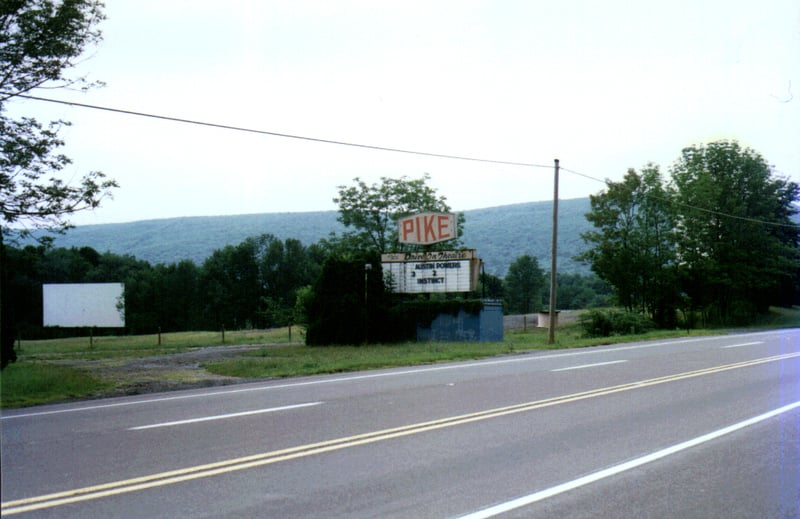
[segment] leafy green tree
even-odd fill
[[[204,321],[207,327],[216,328],[223,326],[232,329],[257,325],[261,292],[259,285],[259,276],[255,241],[247,240],[236,246],[229,245],[222,249],[215,250],[203,265],[199,283],[201,292],[204,298]]]
[[[612,304],[613,291],[610,286],[594,274],[586,275],[575,273],[558,273],[557,285],[558,289],[558,305],[560,309],[585,309],[608,306]],[[549,299],[549,286],[545,286],[543,297],[545,301]]]
[[[302,302],[307,318],[307,327],[306,344],[314,345],[347,344],[351,345],[362,344],[367,340],[370,317],[368,303],[375,305],[378,298],[369,296],[376,292],[369,289],[368,283],[375,284],[377,276],[365,276],[365,259],[344,258],[338,255],[329,257],[324,264],[320,275],[309,292],[303,294],[311,297]]]
[[[504,295],[504,291],[503,280],[497,276],[483,272],[479,278],[478,294],[483,298],[492,299],[503,299]]]
[[[213,253],[202,266],[199,275],[199,290],[204,302],[202,311],[204,327],[216,327],[223,325],[229,328],[283,326],[292,321],[297,297],[297,290],[312,283],[321,267],[319,256],[321,252],[318,247],[305,247],[296,239],[281,241],[271,234],[248,238],[237,246],[228,246]]]
[[[733,141],[721,141],[702,146],[694,146],[684,149],[672,172],[672,186],[681,214],[677,221],[677,252],[682,265],[681,282],[693,309],[703,311],[706,317],[722,323],[747,321],[780,300],[783,286],[795,286],[800,260],[798,249],[800,230],[792,218],[798,211],[796,204],[800,196],[800,189],[796,183],[778,177],[760,154]]]
[[[170,332],[196,329],[201,326],[199,318],[199,269],[192,261],[184,260],[175,264],[166,265],[160,264],[156,265],[144,274],[149,274],[150,282],[149,306],[142,313],[149,314],[150,320],[145,327],[150,334],[160,330],[164,332]],[[127,308],[129,314],[134,314],[134,309]]]
[[[38,329],[42,319],[42,311],[41,280],[42,264],[46,249],[45,245],[34,246],[30,245],[22,249],[11,247],[6,247],[4,262],[4,267],[8,274],[3,287],[5,297],[14,302],[16,332],[24,337],[31,337]]]
[[[6,113],[8,100],[38,88],[58,88],[90,85],[84,78],[69,78],[65,73],[76,65],[84,49],[99,42],[102,36],[96,25],[103,19],[102,2],[95,0],[5,0],[0,3],[0,273],[0,340],[2,347],[1,367],[16,358],[13,348],[14,332],[11,323],[15,320],[4,300],[3,288],[7,281],[4,235],[12,225],[26,232],[32,227],[47,227],[59,230],[68,226],[67,216],[74,212],[97,207],[117,184],[99,172],[86,173],[76,184],[70,184],[55,176],[71,163],[65,155],[56,152],[63,144],[58,131],[68,123],[58,121],[45,125],[30,117],[13,120]]]
[[[538,260],[528,253],[516,259],[510,266],[504,280],[504,290],[507,307],[507,312],[515,314],[525,314],[538,311],[541,307],[542,293],[545,283],[544,274],[538,264]]]
[[[289,238],[282,242],[271,234],[265,234],[253,239],[259,267],[260,285],[262,290],[260,311],[267,326],[282,326],[290,323],[293,318],[298,289],[309,285],[315,280],[321,265],[316,262],[299,240]]]
[[[381,183],[369,185],[359,178],[354,178],[355,186],[339,186],[339,195],[333,201],[339,205],[339,221],[347,227],[355,229],[346,233],[338,240],[346,244],[345,249],[368,251],[382,253],[415,249],[404,244],[400,244],[398,239],[397,220],[402,217],[422,212],[451,212],[444,196],[439,196],[433,188],[428,185],[429,175],[425,174],[419,179],[381,177]],[[459,225],[458,236],[461,236],[464,217],[462,213],[457,216]],[[458,247],[458,242],[445,242],[448,248]]]
[[[314,290],[312,285],[308,285],[303,287],[298,288],[296,298],[293,314],[293,319],[294,323],[307,325],[309,321],[310,308],[314,300]]]
[[[584,233],[582,237],[592,248],[578,258],[590,264],[593,271],[602,279],[614,287],[619,303],[630,311],[637,311],[649,316],[661,326],[671,326],[675,324],[677,303],[676,282],[676,259],[674,243],[675,216],[668,192],[664,188],[658,166],[648,164],[640,174],[631,168],[621,182],[607,182],[607,191],[590,197],[591,212],[585,216],[597,230]]]

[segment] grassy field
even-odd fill
[[[88,337],[79,337],[62,339],[22,341],[17,355],[28,360],[66,359],[73,356],[88,359],[138,357],[176,353],[199,347],[256,344],[286,344],[303,341],[303,330],[296,326],[289,329],[226,331],[224,337],[221,332],[188,332],[164,333],[159,335],[113,336],[94,337],[91,341]]]
[[[221,333],[195,332],[162,334],[160,345],[158,336],[104,337],[94,338],[91,349],[87,337],[45,341],[22,341],[19,360],[5,369],[0,376],[0,405],[5,408],[124,394],[165,390],[173,388],[248,380],[334,373],[475,359],[547,349],[573,348],[615,343],[723,333],[723,330],[659,331],[646,334],[605,338],[584,338],[579,324],[566,324],[557,329],[555,345],[547,345],[547,330],[535,328],[524,331],[506,331],[503,341],[490,343],[458,342],[419,342],[385,345],[312,347],[304,345],[302,330],[297,328],[276,330],[227,332],[223,344]],[[775,310],[755,328],[800,327],[800,308]],[[171,366],[175,369],[145,370],[136,364]],[[189,362],[191,369],[186,368],[186,357],[201,351],[205,354]]]

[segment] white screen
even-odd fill
[[[93,284],[43,284],[43,326],[82,327],[90,326],[101,327],[125,327],[124,292],[124,283],[97,283]]]

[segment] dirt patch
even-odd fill
[[[247,381],[247,379],[218,375],[206,371],[201,364],[237,357],[244,352],[287,345],[257,345],[220,346],[199,348],[173,354],[131,358],[119,358],[88,361],[84,360],[63,360],[58,363],[84,370],[101,380],[113,383],[116,389],[99,396],[118,396],[170,391],[174,390],[235,384]]]

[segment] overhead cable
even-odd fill
[[[553,165],[548,165],[481,158],[404,149],[334,140],[269,131],[243,127],[188,119],[101,106],[34,96],[19,93],[16,97],[32,100],[47,102],[129,115],[222,129],[238,131],[313,142],[389,152],[432,157],[468,161],[516,166],[552,169]]]

